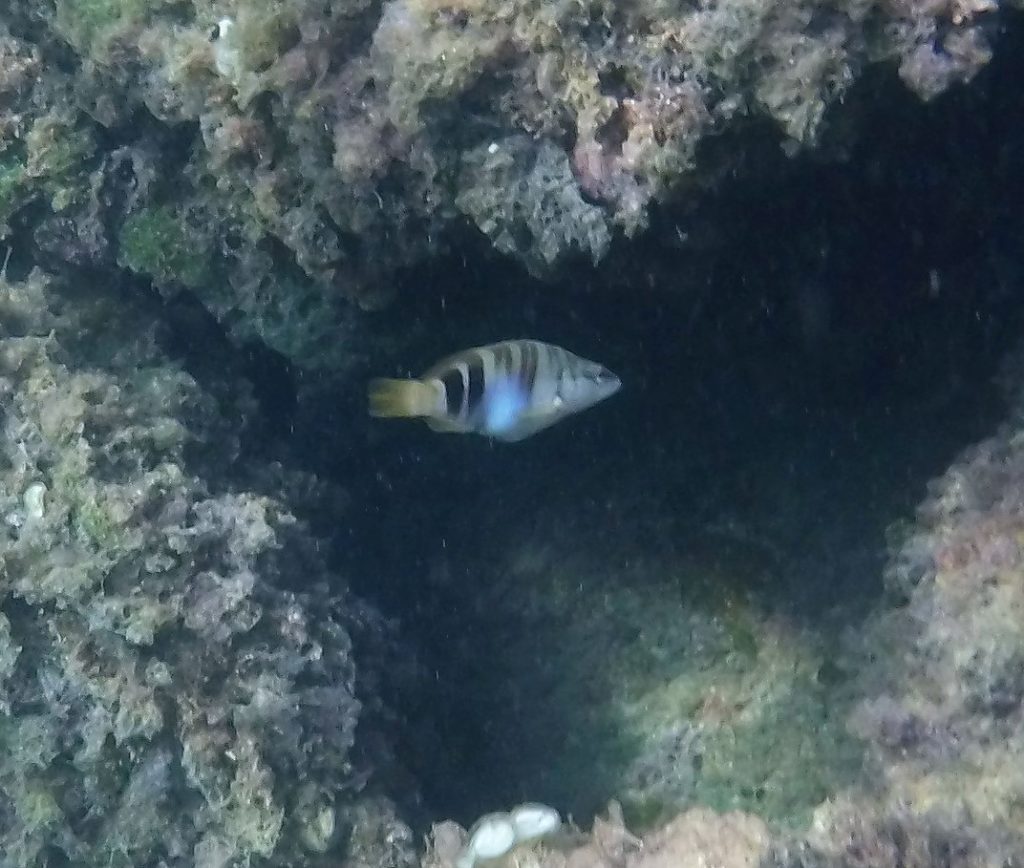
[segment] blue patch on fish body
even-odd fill
[[[485,401],[484,414],[484,433],[497,435],[508,431],[517,424],[528,403],[526,394],[521,385],[510,379],[503,378],[490,385]]]

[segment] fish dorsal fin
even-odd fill
[[[434,364],[422,375],[422,379],[439,378],[444,372],[461,363],[469,364],[479,358],[481,353],[486,354],[503,345],[528,343],[526,342],[537,343],[530,339],[523,338],[519,339],[506,339],[487,344],[471,347],[449,355]]]
[[[474,354],[486,347],[475,347],[454,353],[433,364],[422,376],[423,380],[435,379],[439,379],[449,370],[460,364],[470,364],[474,359]]]

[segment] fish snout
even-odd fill
[[[602,365],[598,371],[596,377],[596,381],[609,396],[620,389],[622,384],[620,378],[613,372]]]

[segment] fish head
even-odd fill
[[[558,397],[565,412],[578,412],[594,405],[616,393],[621,388],[621,381],[617,375],[599,363],[580,359],[580,364],[572,370],[564,372],[559,382]]]

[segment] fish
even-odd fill
[[[368,387],[369,415],[376,418],[423,418],[432,430],[444,433],[474,433],[505,442],[521,441],[616,394],[621,386],[620,378],[601,364],[576,355],[556,345],[530,339],[514,339],[464,350],[439,361],[417,379],[372,378]]]

